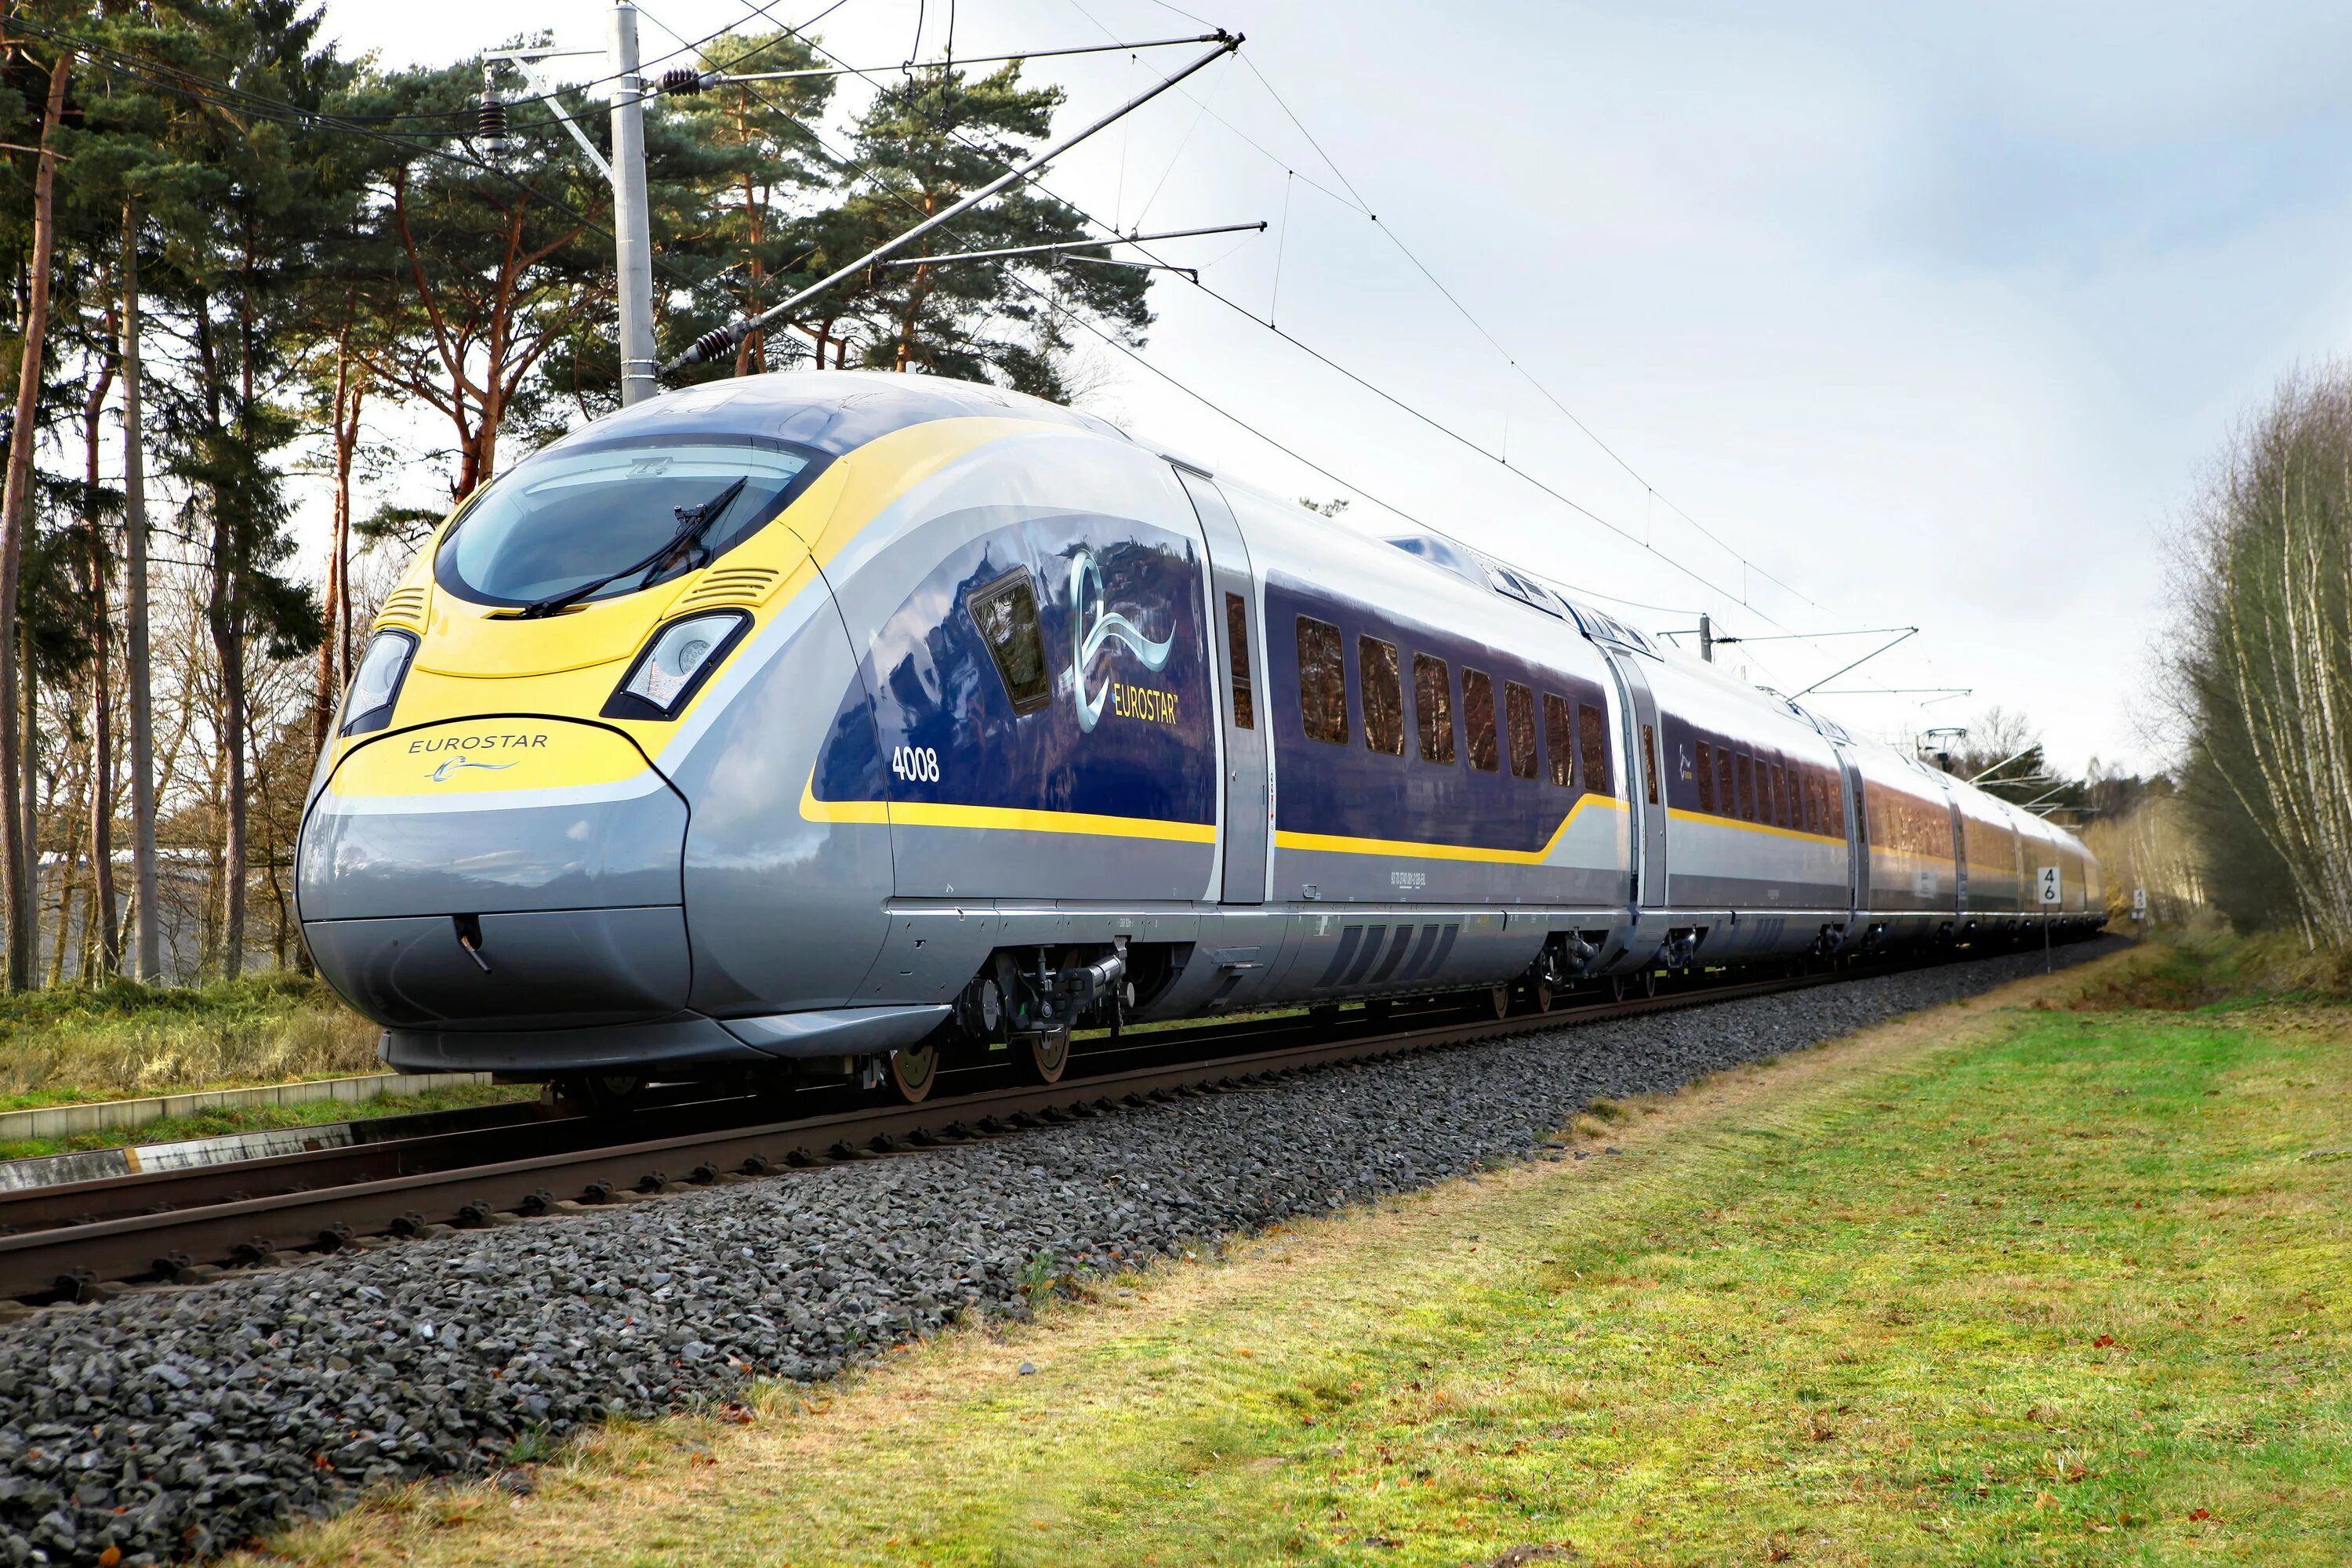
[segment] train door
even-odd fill
[[[1955,853],[1955,884],[1954,890],[1956,920],[1965,921],[1969,909],[1969,858],[1967,833],[1968,825],[1956,801],[1948,801]]]
[[[1633,901],[1642,908],[1664,908],[1668,900],[1665,790],[1661,749],[1663,737],[1657,704],[1646,677],[1636,658],[1610,648],[1607,660],[1617,675],[1625,701],[1626,797],[1633,814],[1635,854]]]
[[[1836,747],[1845,807],[1844,831],[1850,847],[1849,941],[1859,934],[1855,928],[1871,910],[1871,853],[1865,786],[1859,764],[1849,745],[1841,743]]]
[[[1271,813],[1265,722],[1255,688],[1258,605],[1246,543],[1228,502],[1210,477],[1174,464],[1202,524],[1209,555],[1213,605],[1213,633],[1224,695],[1222,709],[1223,748],[1227,773],[1223,808],[1224,848],[1221,900],[1228,904],[1259,905],[1264,901]]]

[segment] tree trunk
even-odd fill
[[[314,752],[323,752],[330,742],[338,695],[350,674],[350,590],[349,586],[352,476],[359,434],[359,411],[362,390],[351,379],[347,325],[338,340],[335,383],[331,414],[335,466],[335,492],[326,593],[327,629],[320,648],[314,702]]]
[[[148,537],[144,483],[136,208],[126,203],[124,214],[121,365],[124,383],[124,432],[126,574],[125,676],[130,712],[133,837],[135,929],[140,978],[152,984],[164,980],[159,924],[155,788],[149,636]]]
[[[68,816],[62,839],[65,845],[56,879],[57,934],[49,959],[47,984],[54,990],[63,983],[67,955],[76,938],[73,929],[73,906],[84,882],[75,849],[81,838],[80,826]],[[61,777],[58,789],[52,792],[51,805],[56,807],[72,797]]]
[[[29,775],[20,724],[17,603],[37,424],[37,410],[55,245],[54,206],[56,158],[50,147],[65,108],[70,55],[61,51],[50,73],[34,190],[33,248],[27,314],[4,493],[0,491],[0,795],[13,795],[13,782]],[[37,866],[37,852],[13,809],[0,816],[7,826],[0,847],[7,885],[8,988],[29,989],[36,973],[37,903],[28,891]]]
[[[92,607],[92,723],[89,775],[89,852],[93,916],[87,936],[95,943],[96,974],[85,968],[82,981],[110,979],[121,968],[121,938],[115,905],[112,827],[113,797],[110,584],[109,540],[97,501],[100,481],[100,429],[104,405],[116,371],[110,361],[95,379],[85,403],[87,543]],[[108,308],[105,325],[114,326],[114,311]]]
[[[42,882],[40,821],[41,739],[38,712],[38,678],[28,621],[17,617],[16,660],[19,670],[17,721],[19,726],[21,771],[16,775],[19,786],[10,805],[16,833],[27,850],[18,895],[32,912],[27,952],[32,970],[26,987],[39,984]]]

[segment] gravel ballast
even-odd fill
[[[992,1141],[827,1167],[556,1219],[322,1258],[281,1269],[41,1314],[0,1331],[0,1563],[178,1560],[229,1549],[296,1517],[325,1515],[375,1482],[494,1470],[588,1422],[729,1397],[754,1376],[817,1380],[962,1312],[1022,1312],[1039,1273],[1145,1261],[1279,1219],[1431,1184],[1495,1158],[1528,1154],[1593,1099],[1672,1089],[1710,1071],[1812,1044],[2041,971],[2039,951],[1314,1073],[1251,1091],[1216,1094]],[[2114,952],[2110,938],[2060,951],[2061,963]]]

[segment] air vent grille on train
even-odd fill
[[[375,618],[378,626],[398,626],[413,630],[422,630],[426,596],[425,589],[420,586],[401,588],[389,595]]]
[[[752,606],[761,603],[780,575],[773,568],[737,567],[711,571],[676,607],[681,612],[730,605]]]

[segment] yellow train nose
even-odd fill
[[[323,973],[371,1016],[394,1028],[535,1021],[544,1027],[626,1022],[663,1016],[684,1007],[691,980],[680,877],[687,810],[683,800],[627,737],[601,726],[543,717],[479,718],[390,733],[352,750],[317,796],[300,842],[296,894],[305,932]]]

